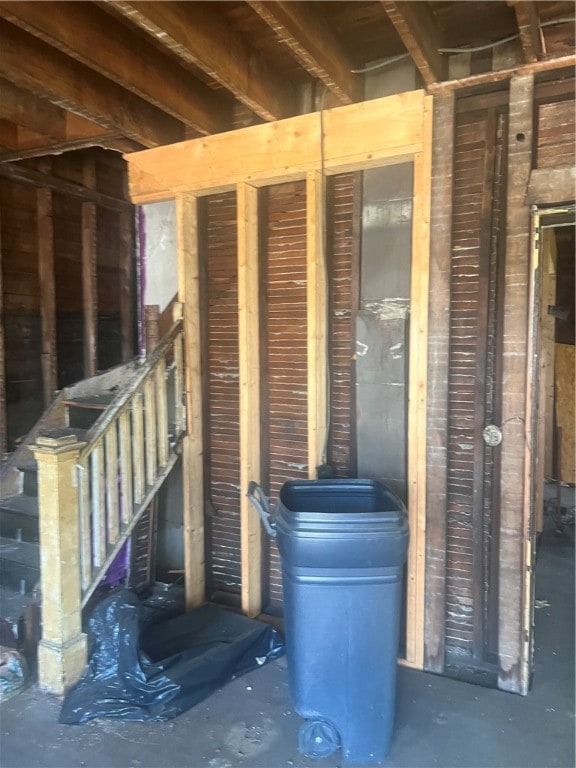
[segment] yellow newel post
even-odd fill
[[[40,687],[56,694],[62,694],[79,679],[87,660],[86,636],[81,629],[81,606],[77,469],[79,453],[85,443],[79,442],[75,434],[61,437],[39,436],[32,449],[38,464],[39,524],[40,535],[42,610],[42,636],[38,651],[38,670]]]

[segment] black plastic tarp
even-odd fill
[[[284,643],[278,632],[268,625],[214,605],[208,604],[174,617],[152,623],[146,618],[139,597],[129,590],[119,588],[104,598],[95,606],[88,624],[89,650],[88,667],[83,677],[65,697],[59,719],[63,724],[80,724],[99,717],[138,721],[163,721],[177,716],[204,699],[232,679],[282,655],[284,651]]]

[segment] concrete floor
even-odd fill
[[[403,668],[399,668],[396,725],[392,749],[383,766],[398,768],[521,768],[572,768],[575,764],[574,733],[574,526],[562,538],[551,531],[544,535],[537,562],[535,670],[532,691],[526,698]],[[81,726],[58,725],[60,702],[32,687],[0,706],[0,765],[4,768],[243,768],[334,768],[340,764],[337,756],[319,762],[301,758],[296,747],[301,720],[291,709],[287,683],[286,662],[285,657],[234,681],[177,719],[164,723],[145,724],[101,719]]]

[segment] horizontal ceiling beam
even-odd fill
[[[438,52],[441,46],[440,37],[440,31],[432,11],[427,2],[390,2],[386,0],[381,0],[390,20],[394,26],[403,43],[410,54],[426,85],[430,85],[443,79],[447,70],[447,66],[443,56]]]
[[[0,16],[20,27],[64,53],[158,107],[203,135],[226,130],[229,122],[218,96],[202,83],[194,79],[182,66],[161,54],[157,48],[147,41],[133,36],[118,22],[91,3],[59,2],[2,2],[0,4]]]
[[[310,3],[286,2],[280,0],[273,2],[262,2],[258,0],[247,0],[248,5],[261,17],[276,34],[280,42],[288,46],[299,62],[310,75],[321,80],[328,89],[345,105],[361,99],[362,81],[360,77],[352,73],[353,64],[341,43],[336,39],[324,17]]]
[[[20,147],[16,150],[6,151],[0,151],[0,163],[10,163],[21,160],[52,155],[59,155],[67,152],[98,147],[112,150],[122,153],[137,151],[142,149],[142,145],[131,141],[120,134],[104,133],[103,135],[87,138],[74,139],[52,142],[47,138],[40,145],[27,148]]]
[[[121,0],[109,0],[110,6],[149,34],[184,61],[199,68],[227,89],[263,119],[270,120],[280,119],[294,114],[296,101],[294,93],[285,80],[275,73],[272,65],[268,62],[237,33],[227,23],[216,3],[140,2],[125,2]]]
[[[80,64],[4,20],[0,19],[0,77],[57,105],[81,115],[103,127],[115,130],[147,147],[172,143],[184,139],[183,123],[165,114],[155,107],[99,74]]]

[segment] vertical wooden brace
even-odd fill
[[[452,219],[452,197],[455,99],[453,92],[434,97],[433,142],[431,192],[434,205],[431,211],[431,226],[435,236],[430,242],[427,410],[426,487],[426,582],[424,636],[424,669],[437,673],[444,672],[445,644],[446,549],[447,464],[449,344],[450,331],[449,316]]]
[[[424,624],[426,521],[426,447],[428,332],[428,303],[429,281],[432,137],[432,97],[428,96],[425,100],[423,113],[422,150],[414,155],[414,181],[410,321],[408,436],[408,507],[410,534],[408,561],[406,646],[406,664],[422,669],[424,658]]]
[[[498,643],[499,651],[499,688],[524,695],[528,692],[530,661],[530,627],[526,625],[526,601],[530,600],[531,589],[525,578],[531,544],[529,535],[530,501],[525,491],[525,475],[526,461],[531,466],[531,424],[526,422],[532,387],[532,366],[528,358],[529,338],[530,258],[530,211],[525,199],[532,162],[533,128],[533,74],[511,79],[510,88],[505,282],[503,337],[503,372],[501,468],[501,519],[499,557],[500,566]]]
[[[191,608],[203,602],[205,593],[204,481],[204,466],[202,380],[201,296],[200,291],[200,259],[198,239],[198,201],[194,195],[177,195],[176,204],[178,254],[179,301],[184,305],[184,325],[186,376],[186,411],[187,433],[183,440],[183,452],[182,457],[185,575],[186,607]]]
[[[307,174],[306,183],[307,218],[307,345],[308,393],[308,474],[311,479],[317,478],[317,468],[326,462],[328,422],[328,354],[327,349],[328,327],[328,302],[325,225],[325,204],[324,179],[322,171],[312,171]]]
[[[4,326],[4,305],[2,257],[1,216],[0,214],[0,316],[1,320],[0,325],[0,461],[2,461],[7,450],[6,392],[6,356]]]
[[[97,367],[97,331],[98,309],[97,284],[97,212],[96,203],[86,201],[81,204],[82,234],[82,275],[84,326],[84,373],[87,378],[96,374]],[[96,185],[96,177],[95,164],[93,158],[86,158],[83,170],[83,182],[88,188],[95,189]]]
[[[120,290],[120,310],[121,344],[122,361],[126,362],[131,359],[134,354],[134,306],[133,255],[134,251],[133,244],[133,212],[132,210],[119,213],[120,254],[119,259],[121,285]]]
[[[38,262],[40,293],[40,301],[42,344],[41,360],[43,383],[44,406],[48,407],[57,388],[56,312],[55,284],[54,269],[54,244],[52,210],[52,190],[40,187],[37,191]]]
[[[260,311],[259,226],[258,189],[246,184],[240,184],[237,188],[238,275],[240,414],[241,556],[241,583],[242,611],[249,616],[257,616],[262,610],[262,577],[261,573],[262,543],[261,524],[257,513],[245,496],[249,481],[261,482],[261,452],[260,437],[261,433],[260,372]]]

